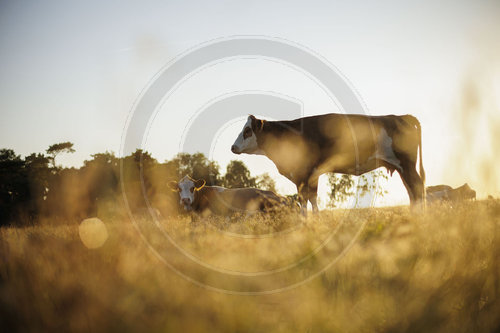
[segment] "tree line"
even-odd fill
[[[49,218],[69,221],[97,215],[99,212],[120,211],[115,207],[123,203],[122,190],[126,192],[127,203],[131,209],[143,205],[141,197],[147,196],[149,201],[153,201],[160,206],[168,205],[171,211],[175,211],[176,198],[165,186],[168,180],[177,179],[185,175],[190,175],[196,179],[204,178],[208,185],[216,185],[230,188],[245,187],[256,187],[268,190],[276,191],[275,181],[267,174],[253,177],[245,164],[237,160],[231,161],[227,166],[225,174],[221,173],[219,165],[201,153],[190,154],[181,153],[162,163],[158,162],[149,152],[138,149],[130,155],[120,158],[109,152],[92,154],[90,160],[85,160],[81,168],[67,168],[57,165],[56,157],[64,153],[71,153],[75,151],[71,142],[53,144],[43,153],[34,153],[23,158],[11,149],[0,149],[0,225],[13,224],[22,225],[33,224],[42,218]],[[123,189],[119,186],[120,174],[124,184]]]
[[[156,160],[149,152],[138,149],[126,157],[116,157],[113,152],[96,153],[79,168],[59,166],[55,161],[60,154],[75,152],[72,142],[63,142],[52,145],[43,153],[33,153],[23,159],[11,149],[0,149],[0,225],[33,225],[44,219],[68,223],[92,216],[113,215],[125,214],[124,204],[134,211],[143,209],[149,205],[156,207],[165,215],[177,214],[179,210],[176,194],[166,188],[167,181],[189,175],[196,179],[205,179],[208,185],[216,185],[230,188],[255,187],[276,192],[276,183],[267,173],[253,177],[244,162],[237,160],[230,161],[223,175],[217,162],[210,160],[202,153],[189,154],[181,153],[162,163]],[[355,185],[354,176],[329,174],[330,206],[334,206],[354,195]],[[378,177],[386,177],[379,171],[376,177],[366,178],[361,182],[365,187],[360,189],[365,192],[373,190]]]

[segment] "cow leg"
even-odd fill
[[[407,191],[410,201],[410,205],[413,205],[414,201],[414,197],[413,192],[408,182],[407,181],[405,176],[403,176],[404,172],[405,171],[401,171],[400,173],[399,171],[400,176],[405,187]]]
[[[405,186],[408,192],[410,200],[410,205],[413,207],[418,204],[423,204],[424,192],[424,185],[421,179],[416,170],[414,165],[408,165],[402,168],[402,171],[398,171]]]
[[[414,167],[409,169],[410,186],[413,192],[413,194],[414,200],[416,204],[423,204],[424,196],[424,185],[422,180],[418,174],[415,168]]]
[[[311,202],[312,206],[313,214],[318,214],[319,210],[317,203],[317,188],[315,192],[314,190],[314,193],[310,193],[309,196],[309,201]]]
[[[317,196],[318,180],[317,176],[315,179],[314,177],[309,179],[308,184],[308,200],[310,201],[312,206],[313,214],[317,214],[319,211],[317,203]]]
[[[299,185],[297,185],[298,198],[301,209],[300,207],[301,214],[304,216],[307,216],[307,206],[308,194],[308,190],[306,184],[302,183]]]

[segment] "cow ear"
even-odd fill
[[[204,179],[199,179],[201,180],[196,180],[195,183],[196,190],[198,191],[200,190],[205,186],[206,182]]]
[[[179,191],[178,184],[176,181],[169,181],[167,184],[170,189],[175,192],[178,192]]]
[[[252,115],[250,115],[249,118],[251,121],[252,131],[255,133],[260,132],[262,129],[264,124],[264,120],[258,119]]]

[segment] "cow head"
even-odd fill
[[[173,181],[169,181],[168,185],[171,190],[179,193],[180,200],[180,204],[183,205],[185,210],[188,211],[192,210],[192,204],[194,203],[195,199],[196,192],[200,190],[204,187],[206,183],[204,179],[195,180],[188,176],[184,176],[179,182]]]
[[[247,120],[246,124],[244,125],[243,129],[232,146],[231,151],[236,154],[246,153],[249,154],[258,154],[262,155],[264,154],[260,147],[258,146],[257,137],[256,135],[262,131],[264,124],[265,120],[258,119],[252,115],[250,115]]]
[[[469,183],[465,183],[461,188],[463,188],[462,194],[461,194],[464,199],[476,199],[476,191],[471,188],[468,184]]]

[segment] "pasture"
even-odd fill
[[[126,217],[102,218],[108,238],[96,249],[88,249],[81,240],[78,223],[54,223],[50,220],[33,227],[1,227],[0,232],[0,297],[1,325],[5,331],[41,332],[46,331],[107,332],[111,331],[176,332],[488,332],[500,329],[500,242],[500,200],[465,202],[458,206],[434,205],[421,215],[411,213],[408,207],[400,207],[323,211],[304,220],[294,215],[224,219],[213,217],[205,220],[191,221],[188,217],[162,218],[155,222],[146,215],[136,216],[135,225]],[[276,279],[235,273],[267,272],[287,266]],[[164,234],[169,235],[179,247],[202,264],[192,265],[192,260],[171,248]],[[198,282],[194,283],[167,267],[162,257]],[[206,267],[215,267],[231,278],[215,280]],[[321,251],[314,251],[326,242]]]

